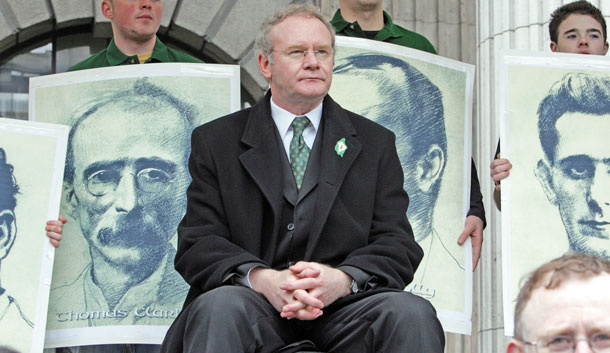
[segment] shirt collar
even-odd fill
[[[384,26],[378,33],[375,40],[383,41],[390,37],[394,38],[401,37],[401,34],[397,27],[394,25],[390,15],[385,11],[383,11],[384,21]],[[350,24],[354,29],[358,28],[362,31],[357,21],[351,23],[344,19],[341,14],[339,9],[338,9],[332,19],[331,23],[337,33],[342,33]]]
[[[342,32],[350,23],[343,18],[340,12],[340,8],[335,13],[335,14],[331,20],[331,24],[334,28],[336,32]]]
[[[137,58],[137,55],[129,56],[120,51],[120,50],[116,45],[113,38],[108,46],[106,53],[107,58],[108,62],[111,66],[115,66],[120,65],[132,58]],[[155,43],[152,54],[148,61],[149,62],[169,62],[169,55],[167,46],[161,42],[157,36],[155,39]]]
[[[384,26],[379,32],[376,37],[377,40],[383,41],[391,37],[395,38],[397,37],[401,37],[402,34],[400,32],[398,28],[394,25],[392,20],[390,16],[387,12],[383,11],[384,21],[385,25]]]
[[[280,134],[282,137],[287,134],[296,115],[276,105],[273,100],[273,96],[272,95],[270,100],[271,108],[271,114]],[[309,119],[311,124],[315,130],[317,132],[321,119],[323,103],[322,101],[319,105],[309,112],[303,115]]]

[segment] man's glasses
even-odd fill
[[[296,61],[303,61],[307,55],[307,54],[312,53],[320,61],[324,61],[328,60],[332,58],[332,49],[328,48],[329,49],[316,49],[310,50],[300,49],[278,50],[271,50],[274,52],[279,52],[283,54],[289,58]]]
[[[137,188],[142,191],[148,193],[157,193],[165,190],[173,180],[173,175],[164,170],[156,168],[147,168],[139,170],[135,176],[135,183]],[[115,191],[123,175],[120,170],[110,169],[102,169],[95,172],[88,176],[86,182],[87,189],[93,196],[102,196]],[[124,173],[127,175],[135,175],[132,173]]]
[[[586,338],[580,338],[578,339],[569,335],[562,335],[541,339],[536,342],[521,341],[525,343],[525,344],[535,346],[538,353],[545,353],[549,352],[554,353],[574,353],[578,341],[586,340],[594,353],[610,353],[610,332],[598,332]]]

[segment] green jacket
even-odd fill
[[[72,71],[95,68],[131,64],[140,64],[137,55],[127,56],[118,49],[112,39],[107,48],[69,68],[68,71]],[[152,55],[145,63],[166,62],[182,62],[201,63],[202,61],[181,51],[167,47],[164,43],[162,43],[157,36]]]
[[[423,36],[417,33],[401,27],[393,23],[391,18],[388,13],[384,11],[384,21],[385,25],[377,34],[374,39],[375,40],[386,42],[412,48],[435,54],[437,53],[433,45]],[[357,22],[350,23],[341,16],[340,10],[337,10],[331,22],[337,35],[353,37],[366,38],[365,33]]]

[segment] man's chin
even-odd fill
[[[577,239],[571,238],[570,243],[571,250],[578,252],[585,253],[605,258],[610,259],[610,241],[607,234],[596,233],[594,234],[590,234],[577,237]]]
[[[92,252],[92,256],[97,258],[97,260],[101,260],[118,268],[130,269],[140,268],[144,266],[148,266],[154,264],[156,265],[166,253],[162,252],[160,247],[156,249],[136,247],[128,248],[117,246],[99,246]]]

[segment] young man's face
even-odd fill
[[[578,14],[571,14],[560,23],[557,31],[558,33],[557,42],[551,42],[551,49],[553,52],[576,53],[581,54],[604,55],[608,52],[608,44],[603,35],[601,24],[590,15]]]
[[[105,17],[109,18],[112,22],[114,36],[118,35],[128,40],[136,42],[144,42],[154,37],[158,30],[160,25],[162,14],[162,0],[105,0],[102,9]]]
[[[545,190],[550,201],[558,207],[572,250],[610,258],[610,153],[607,148],[603,148],[607,140],[607,133],[610,129],[610,115],[593,115],[575,112],[563,114],[556,123],[558,138],[554,161],[549,161],[545,158],[539,162],[536,173]]]
[[[363,10],[373,9],[378,7],[382,4],[383,0],[341,0],[340,2],[340,6],[348,6],[349,8]]]

